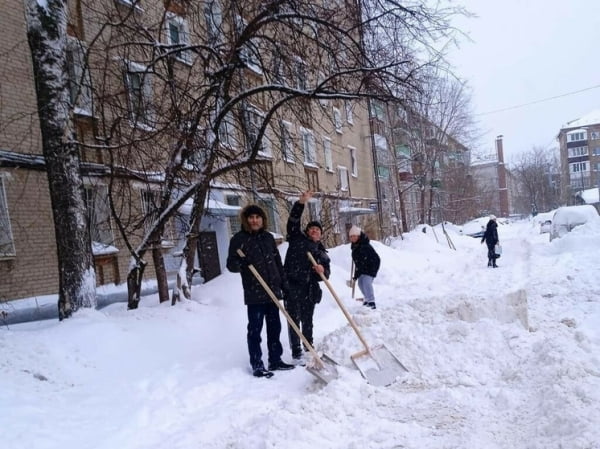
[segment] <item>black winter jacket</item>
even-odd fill
[[[308,251],[312,254],[318,264],[322,265],[325,269],[324,274],[327,279],[330,275],[330,259],[325,248],[321,242],[315,242],[308,237],[301,229],[301,216],[304,210],[304,204],[296,202],[293,206],[288,219],[287,226],[287,238],[289,246],[286,254],[284,268],[288,282],[291,284],[298,283],[302,284],[306,283],[311,284],[310,295],[315,297],[311,298],[314,302],[318,302],[321,292],[318,282],[322,280],[319,274],[314,271],[313,266],[307,255]]]
[[[485,241],[488,247],[494,247],[499,241],[497,229],[497,224],[495,220],[490,220],[487,224],[485,232],[482,238],[481,242]]]
[[[361,233],[357,242],[351,244],[352,256],[355,266],[355,270],[353,278],[356,280],[362,275],[366,275],[376,277],[377,274],[380,267],[380,258],[370,243],[369,239],[363,231]]]
[[[227,263],[228,271],[241,273],[245,304],[252,304],[273,303],[271,298],[250,270],[247,264],[252,264],[273,292],[277,298],[282,298],[283,293],[287,288],[281,257],[277,248],[274,238],[270,232],[263,230],[256,232],[250,232],[242,230],[233,236],[230,242]],[[244,252],[246,260],[242,259],[237,253],[238,248]]]

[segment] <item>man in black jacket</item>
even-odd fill
[[[280,340],[281,324],[279,314],[279,309],[257,279],[249,269],[251,263],[277,297],[281,299],[286,283],[281,258],[274,239],[271,233],[267,231],[267,217],[263,209],[256,205],[249,205],[242,210],[240,216],[242,229],[232,237],[230,242],[227,263],[227,268],[232,272],[240,272],[244,293],[244,302],[247,307],[248,324],[247,329],[247,342],[253,375],[257,377],[272,377],[272,370],[287,370],[295,367],[285,363],[281,360],[283,349]],[[269,370],[265,369],[262,358],[261,343],[261,334],[264,319],[266,323]],[[246,257],[241,257],[237,252],[238,248],[242,250]]]
[[[286,297],[285,305],[288,312],[293,321],[301,328],[302,333],[309,343],[313,345],[313,317],[315,305],[321,301],[322,293],[319,283],[322,279],[319,272],[328,278],[330,274],[330,260],[325,248],[321,242],[323,228],[319,221],[310,221],[303,232],[301,228],[301,217],[305,207],[305,203],[312,197],[312,192],[308,191],[301,194],[299,199],[291,209],[287,224],[287,239],[290,244],[286,254],[284,267],[289,286],[289,293]],[[299,361],[302,357],[302,349],[300,339],[290,326],[288,332],[293,359]],[[318,265],[313,266],[307,255],[309,251],[315,259]]]
[[[487,224],[485,232],[482,238],[481,243],[485,241],[488,249],[488,267],[498,268],[496,261],[497,257],[495,251],[495,246],[499,243],[499,239],[497,229],[497,224],[495,215],[490,215],[490,218]]]
[[[380,258],[372,246],[367,236],[358,226],[354,225],[349,229],[349,237],[351,244],[352,257],[355,269],[353,277],[353,282],[358,282],[358,285],[363,295],[363,305],[372,309],[376,309],[375,297],[374,295],[373,282],[378,272],[380,265]]]

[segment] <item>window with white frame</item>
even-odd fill
[[[301,127],[299,131],[300,133],[300,140],[303,153],[304,157],[304,163],[311,165],[316,165],[316,155],[315,142],[314,135],[312,131]]]
[[[75,38],[69,37],[67,43],[66,53],[68,74],[68,81],[70,100],[75,109],[75,113],[87,115],[91,116],[92,110],[92,87],[90,74],[85,60],[87,50],[84,43]]]
[[[14,241],[12,233],[7,201],[4,178],[0,175],[0,257],[11,257],[16,255],[15,250]]]
[[[249,69],[258,74],[263,74],[262,66],[258,44],[258,40],[250,39],[242,44],[240,55],[240,59]],[[241,36],[247,26],[247,21],[238,15],[236,18],[236,29],[238,33],[238,36]]]
[[[581,146],[577,147],[573,147],[568,149],[569,158],[570,157],[587,156],[588,154],[588,146]]]
[[[239,216],[228,216],[229,221],[230,231],[230,236],[232,236],[238,232],[242,229],[240,220]],[[225,200],[227,205],[236,206],[240,206],[240,201],[241,199],[239,195],[226,195]]]
[[[307,90],[308,86],[306,65],[304,61],[298,58],[294,62],[294,73],[295,87],[299,90]]]
[[[287,162],[294,163],[294,149],[292,135],[292,124],[284,120],[280,120],[280,137],[281,149],[283,160]]]
[[[570,142],[587,140],[586,132],[584,131],[579,131],[575,132],[572,132],[567,134],[567,142]]]
[[[331,172],[333,172],[333,161],[332,154],[331,139],[327,137],[323,137],[323,143],[324,159],[325,167],[326,171]]]
[[[350,146],[348,147],[349,151],[351,166],[351,173],[353,177],[357,177],[358,176],[358,172],[357,151],[355,147]]]
[[[96,242],[107,246],[114,244],[114,239],[110,219],[110,210],[108,200],[108,190],[107,186],[97,185],[98,186],[86,185],[84,189],[85,193],[85,201],[87,210],[90,236],[92,242]]]
[[[352,124],[353,124],[353,106],[351,101],[346,100],[344,103],[347,123]]]
[[[593,155],[598,156],[600,155],[600,147],[595,147],[593,150]]]
[[[279,228],[278,220],[276,219],[275,204],[274,200],[271,198],[260,198],[257,200],[257,204],[262,207],[266,214],[269,226],[269,228],[275,232],[278,232]]]
[[[219,0],[209,0],[204,3],[204,13],[207,29],[207,37],[209,44],[215,44],[220,42],[222,38],[222,24],[223,18],[222,7]]]
[[[597,163],[594,163],[593,167],[593,171],[597,171],[596,172],[600,171],[600,162],[595,162]]]
[[[138,124],[149,127],[153,127],[154,115],[152,111],[152,74],[146,66],[129,61],[125,65],[125,82],[127,91],[130,119],[134,124]]]
[[[347,191],[349,190],[349,186],[348,171],[347,167],[341,166],[337,166],[339,182],[339,187],[341,191]]]
[[[175,58],[181,61],[190,64],[192,55],[190,50],[177,50],[177,48],[184,48],[190,46],[189,34],[189,30],[187,22],[184,18],[168,11],[165,22],[166,30],[167,44],[176,48],[171,49],[174,51]]]
[[[591,134],[591,139],[594,140],[600,140],[600,132],[598,131],[592,131]]]
[[[248,128],[248,132],[250,140],[248,143],[248,149],[251,149],[258,138],[259,133],[264,121],[264,113],[256,108],[250,106],[247,110]],[[268,129],[265,129],[259,146],[258,154],[262,156],[268,157],[272,156],[271,144],[268,133]]]
[[[282,55],[275,54],[272,59],[273,69],[273,78],[275,82],[286,87],[288,82],[286,77],[285,64]]]
[[[578,163],[573,163],[569,164],[570,172],[573,173],[581,173],[586,172],[588,171],[587,166],[587,162],[576,162]]]
[[[141,191],[141,197],[143,217],[144,229],[148,232],[150,228],[158,218],[160,202],[161,200],[160,191],[156,190],[147,189]],[[173,240],[173,235],[171,222],[168,222],[164,227],[164,231],[162,237],[164,239]]]
[[[342,125],[343,127],[341,113],[339,109],[335,107],[333,109],[333,118],[335,129],[336,132],[341,134],[342,132]]]

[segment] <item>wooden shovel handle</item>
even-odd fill
[[[327,286],[338,305],[344,314],[346,318],[355,332],[368,353],[370,354],[370,350],[369,346],[364,338],[361,333],[356,324],[342,302],[339,298],[328,279],[324,275],[323,273],[319,273],[322,279]],[[308,257],[311,262],[314,266],[318,265],[312,254],[309,252],[307,252]]]
[[[248,264],[248,267],[253,274],[285,317],[287,321],[302,341],[312,355],[317,361],[320,368],[324,368],[324,364],[315,350],[305,337],[301,331],[280,302],[263,278],[252,264]],[[242,250],[238,248],[237,252],[240,257],[245,258],[245,255]]]

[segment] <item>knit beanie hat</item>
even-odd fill
[[[496,220],[496,216],[492,214],[492,215],[489,216],[489,219],[492,220]]]
[[[314,227],[318,227],[323,233],[323,228],[320,222],[315,220],[316,221],[311,221],[306,225],[305,232],[308,232],[309,228]]]
[[[351,236],[360,236],[361,232],[361,228],[355,225],[353,225],[349,230],[348,235]]]

